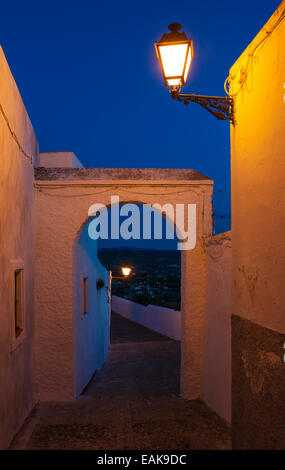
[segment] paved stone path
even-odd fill
[[[107,362],[92,380],[82,395],[73,403],[41,403],[37,405],[19,433],[11,444],[11,449],[91,449],[108,450],[117,449],[121,450],[130,449],[230,449],[230,436],[229,429],[219,417],[212,412],[200,401],[186,401],[179,396],[180,343],[172,340],[126,320],[116,314],[112,314],[111,337],[111,346]]]

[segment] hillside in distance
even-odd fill
[[[110,249],[102,249],[98,251],[98,256],[100,261],[107,269],[112,271],[113,277],[122,276],[121,267],[128,266],[132,268],[132,273],[129,277],[122,279],[113,279],[112,284],[112,295],[117,295],[144,305],[152,304],[180,310],[180,294],[181,272],[181,256],[180,251],[168,251],[160,250],[128,248],[114,248]]]

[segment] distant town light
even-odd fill
[[[123,276],[128,277],[131,272],[131,268],[129,267],[122,267],[122,272]]]

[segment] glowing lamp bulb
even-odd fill
[[[170,90],[179,89],[185,85],[187,78],[192,58],[193,58],[193,44],[191,39],[188,39],[185,33],[178,31],[182,28],[180,24],[176,23],[171,23],[168,28],[172,32],[164,34],[159,42],[155,42],[155,46],[158,58],[160,63],[165,84]]]
[[[131,272],[131,268],[129,267],[122,267],[122,272],[123,276],[128,277]]]

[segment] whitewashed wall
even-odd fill
[[[145,306],[138,304],[126,299],[112,295],[112,311],[132,321],[140,324],[150,329],[176,340],[181,340],[181,312],[163,307],[151,305]]]
[[[82,164],[78,158],[73,152],[67,151],[61,151],[57,152],[39,152],[39,167],[54,168],[83,168]]]
[[[232,265],[231,236],[230,231],[207,239],[205,244],[206,258],[207,283],[206,292],[206,316],[202,392],[202,397],[209,407],[227,421],[231,422],[231,297]]]
[[[87,225],[83,231],[74,252],[73,279],[74,286],[73,309],[73,364],[74,396],[77,397],[88,383],[93,375],[103,364],[107,357],[109,342],[110,310],[110,304],[108,301],[108,289],[110,286],[110,273],[99,261],[97,255],[97,241],[90,239],[88,235]],[[82,309],[82,276],[88,276],[89,287],[88,310],[88,314],[83,314]],[[104,280],[105,286],[97,291],[96,284],[98,279]]]
[[[33,283],[34,271],[34,187],[34,167],[37,163],[38,157],[38,148],[37,139],[3,52],[0,46],[0,101],[5,117],[0,111],[0,267],[0,418],[0,449],[7,447],[14,435],[18,430],[34,405],[33,374],[33,358],[32,354],[34,327]],[[19,337],[15,340],[13,287],[14,277],[14,268],[24,268],[24,329]],[[10,131],[5,118],[7,119],[10,127],[17,137],[18,141],[26,153],[34,158],[32,163],[20,150]]]

